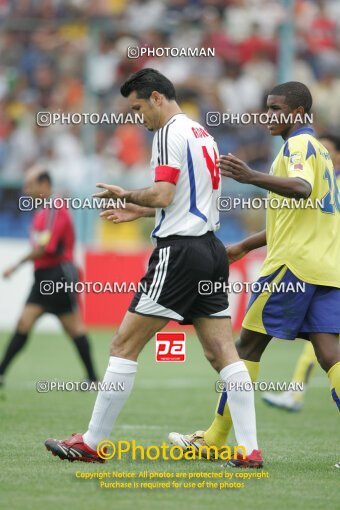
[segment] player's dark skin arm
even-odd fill
[[[264,230],[260,232],[248,237],[242,241],[241,242],[242,245],[247,252],[257,249],[261,247],[266,246],[267,243],[266,238],[266,230]]]
[[[33,248],[28,254],[21,259],[14,265],[10,267],[3,272],[3,277],[6,278],[10,277],[19,267],[29,261],[32,261],[36,259],[41,257],[45,252],[45,250],[43,246],[40,246]]]
[[[261,247],[266,246],[267,242],[266,241],[266,231],[264,230],[260,232],[248,237],[240,242],[227,246],[226,245],[226,250],[229,262],[231,264],[242,258],[250,252]]]
[[[291,178],[277,177],[253,170],[244,162],[233,155],[230,154],[226,156],[220,156],[217,164],[223,176],[230,177],[235,180],[242,183],[255,185],[256,186],[273,192],[279,195],[291,198],[301,198],[305,199],[309,197],[312,190],[310,184],[302,178]]]

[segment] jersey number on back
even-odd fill
[[[213,190],[217,190],[219,188],[220,178],[220,174],[219,170],[217,166],[217,155],[214,148],[214,159],[212,159],[208,152],[207,148],[206,146],[202,146],[203,155],[205,159],[207,167],[210,173],[211,177]]]
[[[324,178],[328,181],[329,190],[323,198],[323,204],[321,210],[326,213],[334,214],[335,209],[340,212],[340,195],[335,177],[332,179],[332,176],[328,168],[326,167]]]

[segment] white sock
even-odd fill
[[[227,401],[231,415],[235,434],[238,445],[243,445],[246,449],[246,454],[249,455],[254,449],[258,449],[256,433],[256,421],[254,401],[254,393],[249,373],[246,366],[243,361],[238,361],[223,368],[220,373],[221,379],[226,383],[227,395]],[[233,388],[233,384],[239,385]]]
[[[130,360],[111,356],[109,360],[109,364],[102,383],[108,384],[112,383],[116,386],[122,382],[124,386],[124,390],[99,391],[97,397],[90,422],[88,430],[83,436],[84,442],[92,448],[96,449],[98,443],[104,439],[108,439],[112,431],[115,422],[130,394],[132,389],[137,369],[138,363]]]

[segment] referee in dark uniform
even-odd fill
[[[48,286],[52,287],[57,282],[71,283],[75,284],[78,280],[78,272],[73,262],[73,251],[75,238],[72,218],[64,204],[62,207],[41,207],[34,212],[30,236],[32,248],[30,252],[16,264],[5,270],[3,274],[4,278],[8,278],[24,263],[32,261],[35,269],[33,286],[18,321],[16,329],[8,345],[0,366],[0,384],[4,383],[4,375],[8,367],[16,355],[20,352],[27,342],[30,333],[36,321],[45,313],[51,313],[57,316],[66,332],[72,340],[86,369],[88,381],[97,381],[92,361],[89,344],[84,326],[78,308],[76,294],[66,285],[65,290],[48,294]],[[28,170],[25,177],[24,194],[35,199],[40,198],[47,199],[52,198],[52,184],[50,175],[45,169],[35,166]]]

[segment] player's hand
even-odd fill
[[[3,278],[8,278],[17,270],[18,266],[16,265],[15,265],[8,268],[4,271],[3,272]]]
[[[220,169],[221,175],[228,177],[230,177],[235,180],[242,183],[249,183],[254,173],[254,171],[244,162],[230,153],[226,156],[222,154],[217,161],[217,165]]]
[[[105,184],[101,183],[97,183],[95,187],[104,189],[104,191],[93,194],[93,197],[110,199],[111,198],[115,199],[119,198],[121,199],[125,198],[126,194],[126,190],[118,186]]]
[[[231,264],[244,257],[248,252],[248,250],[245,250],[242,244],[243,243],[237,243],[230,245],[226,246],[226,251],[229,262],[229,264]]]
[[[140,208],[134,204],[126,203],[126,206],[112,209],[108,209],[100,213],[100,216],[114,223],[120,223],[133,221],[141,217]]]

